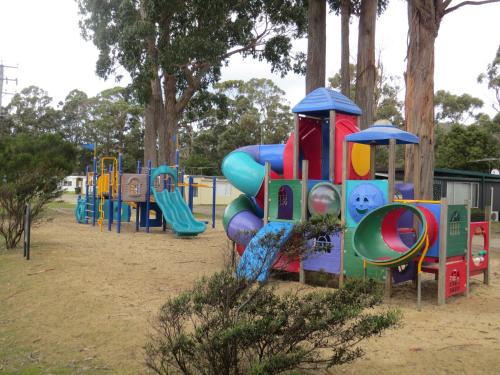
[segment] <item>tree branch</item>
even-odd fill
[[[485,4],[499,2],[500,0],[485,0],[481,1],[464,1],[456,5],[446,9],[443,14],[447,14],[458,9],[463,6],[470,5],[483,5]]]

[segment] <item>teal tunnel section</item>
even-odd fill
[[[267,280],[271,268],[281,248],[289,238],[293,231],[294,224],[286,222],[271,222],[262,227],[249,243],[238,265],[236,273],[238,277],[246,279],[250,281],[255,281],[263,282]],[[278,244],[274,239],[279,235]]]
[[[234,151],[225,157],[222,163],[222,171],[224,175],[229,181],[231,184],[244,193],[251,196],[256,196],[260,189],[264,180],[265,170],[264,166],[253,159],[252,156],[242,151]]]
[[[285,145],[281,144],[275,145],[254,145],[242,147],[232,152],[223,159],[222,166],[222,172],[229,182],[244,194],[239,197],[230,203],[226,208],[223,219],[223,224],[229,238],[239,244],[246,246],[249,242],[251,238],[263,225],[262,216],[263,185],[265,173],[265,163],[270,162],[272,177],[276,176],[275,172],[283,172],[283,153]]]
[[[188,206],[184,200],[177,186],[177,180],[176,171],[164,165],[157,168],[153,169],[151,176],[151,191],[153,194],[156,202],[160,208],[166,221],[176,234],[180,236],[193,236],[204,232],[206,228],[206,224],[195,219]],[[165,189],[158,191],[154,188],[154,180],[162,174],[170,175],[174,182],[174,188],[172,192]]]

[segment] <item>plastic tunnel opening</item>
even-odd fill
[[[398,266],[409,262],[424,246],[426,237],[429,236],[429,242],[435,242],[437,230],[437,223],[432,213],[424,208],[405,204],[392,204],[377,208],[364,217],[360,222],[353,236],[353,244],[356,253],[371,264],[382,266]],[[406,219],[410,216],[406,213],[411,213],[410,226],[402,222],[403,214]]]

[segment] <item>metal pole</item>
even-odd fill
[[[294,121],[294,133],[293,154],[293,179],[298,179],[299,157],[299,136],[300,138],[299,131],[299,118],[297,114],[295,114]]]
[[[265,162],[265,166],[264,189],[264,215],[263,220],[265,226],[268,222],[269,210],[269,190],[270,172],[271,168],[269,162]]]
[[[193,176],[190,175],[188,179],[188,206],[192,214],[193,210],[193,202],[194,198],[193,183],[194,179]]]
[[[136,202],[136,231],[139,231],[140,227],[140,212],[141,202]],[[142,166],[141,167],[141,162],[140,159],[137,163],[137,174],[141,174]]]
[[[300,221],[304,223],[307,219],[307,205],[308,171],[308,160],[302,160],[302,165],[301,198],[301,217]],[[303,260],[301,255],[299,261],[299,283],[305,283],[305,273],[303,267]]]
[[[335,183],[335,141],[336,119],[336,112],[332,110],[329,113],[329,178],[332,183]]]
[[[118,190],[117,205],[118,203],[117,210],[118,217],[117,220],[117,233],[121,233],[121,229],[122,207],[122,159],[122,155],[120,152],[118,159]]]
[[[89,167],[87,164],[85,172],[86,177],[85,182],[85,224],[88,224],[88,220],[89,214],[88,216],[89,209],[88,211],[89,205],[89,186],[88,182],[89,176]]]
[[[217,180],[216,176],[213,176],[212,179],[212,184],[213,188],[212,195],[212,228],[215,228],[216,210],[216,188]]]
[[[95,226],[96,220],[96,213],[97,215],[96,208],[96,201],[97,181],[97,159],[95,156],[93,159],[93,186],[92,207],[92,226]]]
[[[438,282],[438,305],[445,304],[446,272],[447,251],[448,211],[448,203],[446,197],[441,200],[440,224],[439,245],[439,259]]]
[[[148,234],[150,230],[149,226],[149,222],[150,202],[150,198],[152,185],[151,180],[151,174],[152,164],[151,160],[149,160],[147,166],[148,166],[148,170],[147,174],[148,176],[147,182],[146,203],[146,231]]]
[[[114,213],[113,211],[114,207],[113,202],[113,192],[112,188],[113,188],[112,178],[114,171],[113,172],[113,167],[114,166],[110,165],[108,171],[109,175],[108,194],[108,231],[112,231],[112,225],[114,217]]]

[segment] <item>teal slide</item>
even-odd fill
[[[270,222],[259,230],[247,246],[238,265],[236,273],[238,277],[253,281],[263,282],[267,280],[271,268],[281,248],[292,234],[294,224],[287,222]],[[278,243],[274,242],[279,238]]]
[[[157,204],[160,208],[166,221],[176,234],[180,236],[194,236],[204,232],[206,228],[206,224],[195,219],[188,206],[184,200],[177,186],[177,178],[175,170],[163,165],[152,170],[151,179],[151,191],[153,194]],[[175,189],[171,192],[166,189],[158,192],[154,187],[154,182],[159,175],[165,174],[170,176],[174,182]]]

